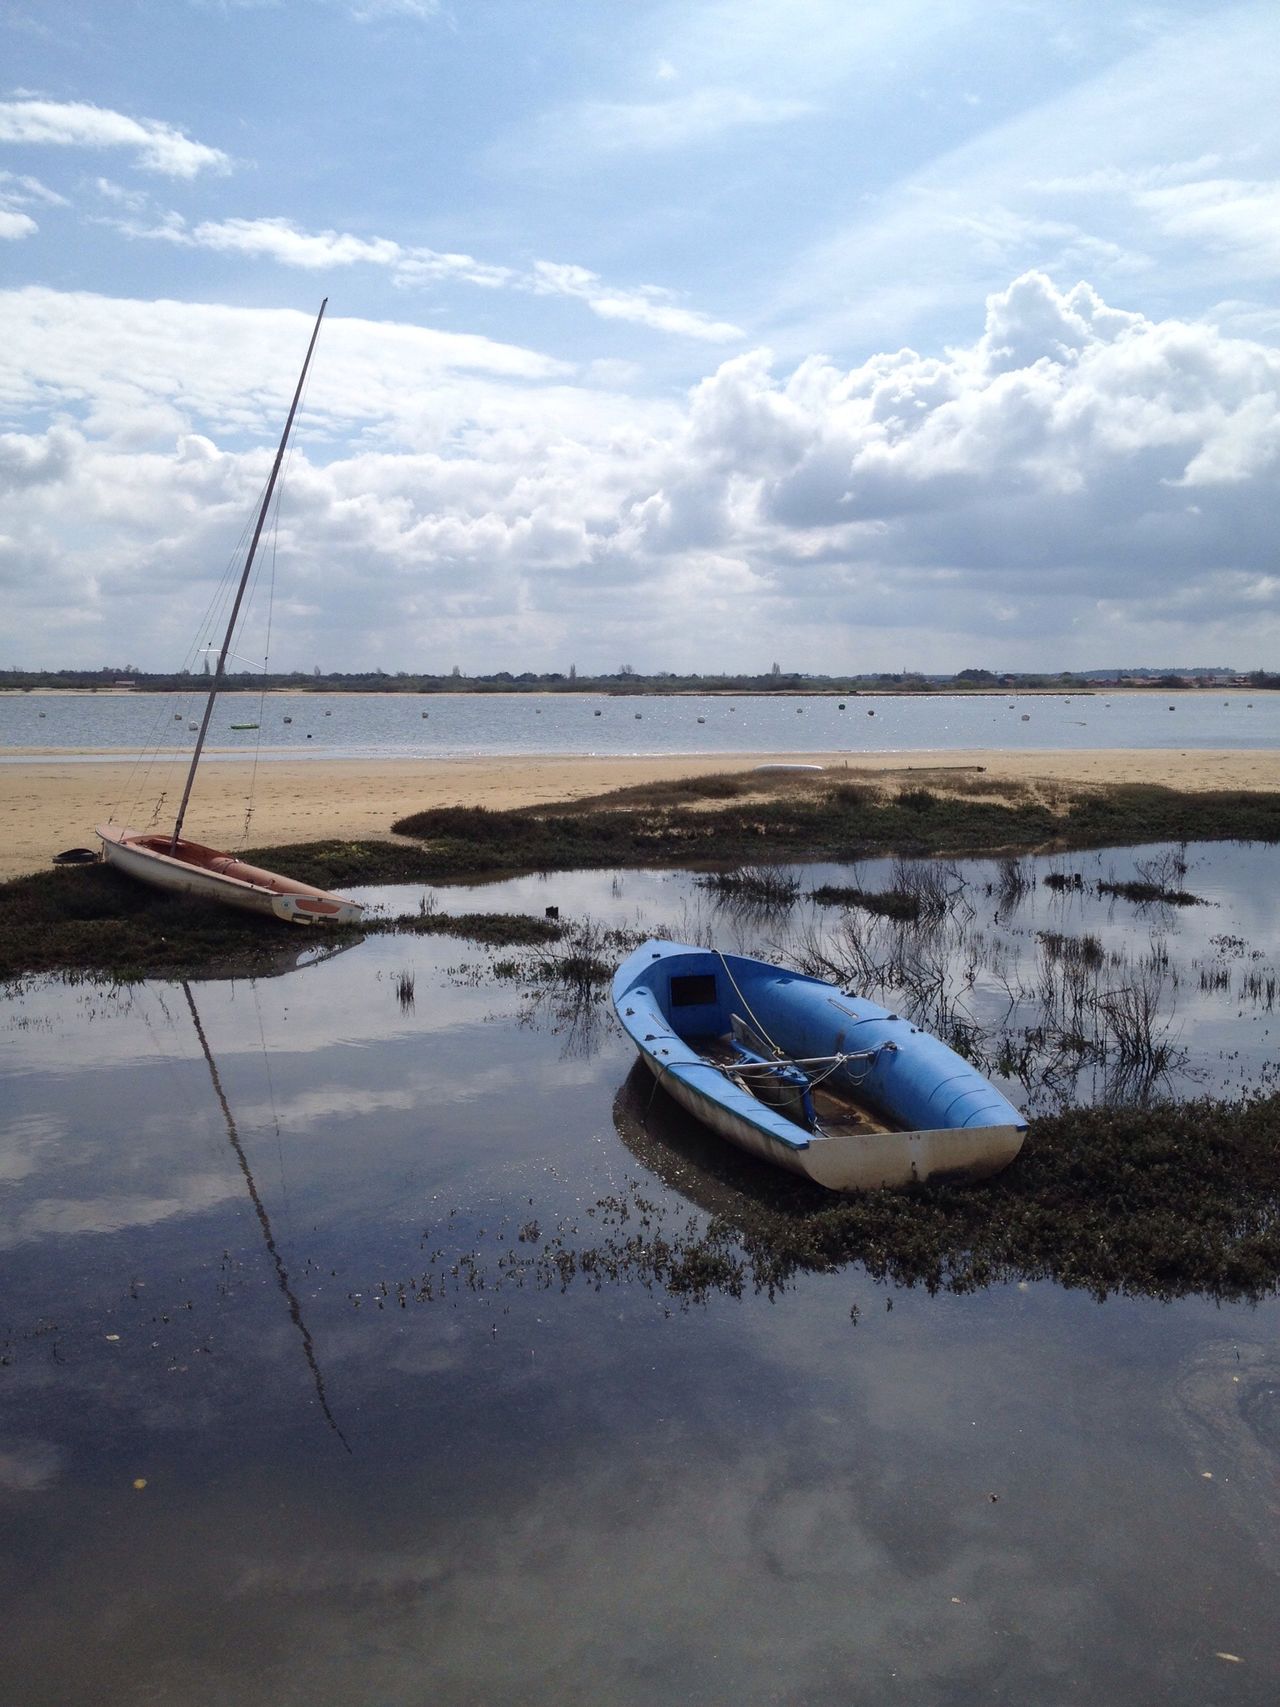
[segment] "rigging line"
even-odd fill
[[[161,733],[172,728],[171,700],[162,696],[146,738],[142,742],[109,807],[106,821],[115,822],[124,804],[128,803],[127,816],[133,820],[141,809],[143,798],[150,789],[152,772],[161,764],[176,764],[182,760],[176,749],[167,749]],[[183,660],[183,668],[189,672],[203,649],[201,637],[211,630],[214,615],[224,604],[234,586],[238,565],[243,556],[243,546],[251,527],[251,518],[242,526],[240,539],[227,561]],[[180,695],[182,714],[178,721],[191,722],[191,702],[194,687]],[[148,828],[156,825],[169,792],[166,784],[153,808]]]
[[[183,979],[182,986],[227,1128],[228,1135],[244,1178],[274,1266],[279,1286],[289,1305],[289,1312],[302,1337],[304,1355],[311,1372],[319,1403],[327,1423],[350,1455],[352,1449],[329,1406],[312,1338],[303,1318],[300,1303],[291,1286],[287,1270],[277,1248],[266,1208],[259,1194],[195,1004],[189,982]]]
[[[783,1053],[770,1036],[768,1032],[752,1011],[733,976],[724,953],[718,949],[714,951],[722,964],[729,981],[751,1020],[757,1027],[760,1035],[778,1057]]]
[[[262,745],[262,724],[265,714],[266,677],[270,660],[274,604],[274,593],[281,505],[293,455],[293,447],[290,443],[281,470],[272,512],[270,535],[270,567],[267,598],[267,621],[259,702],[258,730],[254,746],[245,815],[238,845],[242,849],[248,840],[256,799],[256,785]],[[260,566],[255,570],[245,614],[255,599],[260,581],[261,570]],[[300,407],[305,406],[306,386]]]
[[[265,1039],[265,1034],[260,1003],[258,999],[257,982],[256,978],[251,983],[267,1081],[276,1141],[281,1192],[287,1211],[290,1206],[283,1159],[282,1137],[268,1050]]]

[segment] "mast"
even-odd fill
[[[240,608],[274,491],[320,327],[327,305],[327,296],[321,303],[249,547],[213,678],[170,842],[169,854],[175,854],[186,810],[209,725],[215,699],[225,673],[225,666]]]
[[[325,1392],[323,1377],[316,1357],[314,1343],[302,1315],[300,1302],[291,1285],[288,1273],[276,1244],[268,1214],[257,1187],[197,1009],[189,982],[183,979],[182,987],[227,1129],[230,1141],[247,1184],[254,1210],[261,1227],[268,1252],[275,1267],[277,1281],[288,1303],[290,1315],[302,1337],[304,1355],[311,1373],[320,1406],[327,1422],[350,1454],[352,1449],[331,1411]]]

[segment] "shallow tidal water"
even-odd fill
[[[667,1703],[1264,1703],[1280,1693],[1280,1305],[1091,1297],[1042,1282],[939,1295],[875,1282],[857,1267],[692,1303],[657,1284],[636,1251],[732,1209],[735,1190],[698,1169],[698,1137],[640,1073],[605,1007],[493,972],[505,955],[450,938],[381,936],[272,980],[110,986],[35,981],[0,1001],[0,1609],[0,1701],[19,1703]],[[994,861],[957,867],[965,899],[938,928],[949,959],[939,1009],[995,1036],[1034,1025],[1050,936],[1096,938],[1117,972],[1155,955],[1169,1072],[1149,1093],[1232,1095],[1273,1082],[1278,850],[1186,849],[1186,884],[1203,906],[1144,908],[1096,894],[1096,883],[1172,850],[1127,850],[1024,863],[1035,881],[1003,905]],[[444,911],[559,909],[615,927],[712,936],[726,948],[832,942],[844,915],[802,901],[779,915],[723,906],[683,873],[574,873],[429,894]],[[999,1080],[1022,1103],[1052,1107],[1062,1087]],[[1071,1095],[1109,1094],[1105,1059],[1072,1078]],[[863,918],[861,935],[892,969],[883,922]],[[891,867],[867,861],[858,884],[884,888]],[[1049,870],[1081,874],[1081,889],[1047,890]],[[804,889],[851,874],[807,867]],[[419,890],[381,898],[412,909]]]

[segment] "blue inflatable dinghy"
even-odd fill
[[[854,992],[750,958],[653,939],[624,960],[613,981],[613,1000],[620,1021],[660,1085],[696,1118],[740,1147],[835,1190],[868,1190],[942,1179],[978,1178],[996,1173],[1016,1158],[1025,1136],[1026,1120],[977,1070],[934,1036]]]

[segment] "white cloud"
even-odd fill
[[[558,295],[582,302],[600,318],[641,324],[654,330],[712,342],[725,342],[742,338],[741,328],[678,304],[670,291],[651,285],[629,288],[610,287],[598,274],[575,264],[538,261],[528,271],[482,262],[469,255],[401,245],[393,240],[332,231],[308,232],[282,218],[234,219],[190,225],[177,213],[168,213],[157,223],[145,224],[133,218],[113,220],[117,228],[130,237],[163,241],[182,247],[241,253],[308,270],[363,264],[389,269],[396,284],[406,287],[454,281],[491,289],[506,288],[538,295]]]
[[[580,384],[537,353],[408,327],[338,320],[324,330],[293,466],[279,545],[279,661],[407,668],[460,656],[473,668],[539,667],[598,649],[597,666],[740,667],[776,654],[779,633],[818,668],[899,667],[907,645],[917,666],[1080,664],[1148,655],[1155,621],[1164,644],[1252,665],[1279,641],[1271,498],[1280,468],[1280,353],[1199,325],[1114,309],[1087,283],[1064,290],[1031,273],[993,294],[972,340],[941,355],[884,351],[849,369],[812,356],[779,376],[765,351],[734,356],[694,388],[682,405],[599,391],[597,374]],[[199,564],[218,569],[260,482],[307,328],[305,316],[14,292],[0,298],[0,400],[62,419],[0,440],[8,543],[0,557],[14,629],[39,634],[51,608],[78,612],[88,639],[53,625],[60,663],[107,656],[117,610],[128,611],[131,656],[159,665],[182,655],[179,616],[200,606]],[[255,450],[219,447],[251,429]]]
[[[0,170],[0,194],[6,201],[18,203],[38,203],[49,206],[69,206],[67,199],[44,184],[33,176]]]
[[[0,206],[0,240],[19,240],[35,233],[38,229],[36,221],[26,214]]]
[[[1220,178],[1195,180],[1139,190],[1132,196],[1136,207],[1150,216],[1165,234],[1231,253],[1236,263],[1271,276],[1280,266],[1280,179],[1257,182]]]
[[[38,229],[37,221],[23,210],[33,204],[45,206],[67,206],[65,198],[50,189],[34,177],[0,170],[0,240],[19,240],[34,234]]]
[[[775,345],[798,354],[809,348],[842,349],[871,337],[901,336],[910,325],[935,325],[1015,273],[1036,267],[1058,276],[1084,273],[1112,294],[1142,295],[1191,315],[1229,286],[1238,262],[1244,277],[1274,270],[1274,215],[1270,193],[1280,136],[1271,70],[1280,40],[1276,9],[1246,4],[1166,20],[1161,30],[1132,36],[1108,22],[1113,41],[1100,59],[1095,42],[1082,61],[1089,73],[1060,84],[1050,99],[991,103],[992,121],[947,152],[923,151],[900,178],[874,183],[871,196],[833,197],[829,233],[800,250],[772,291],[771,318],[755,317]],[[1188,188],[1203,181],[1233,186],[1220,196]]]
[[[395,264],[403,253],[398,244],[386,239],[362,239],[347,233],[328,231],[308,234],[283,218],[229,219],[218,222],[203,222],[189,230],[181,224],[166,225],[140,234],[159,237],[194,247],[223,252],[235,252],[272,259],[286,265],[313,270],[322,270],[361,262],[383,266]]]
[[[670,292],[651,286],[643,286],[633,290],[617,290],[606,285],[597,274],[578,266],[539,261],[533,265],[532,288],[536,294],[558,294],[582,300],[600,317],[640,323],[655,329],[717,342],[740,340],[743,336],[741,329],[727,322],[715,321],[698,312],[682,308],[672,302]]]
[[[441,10],[439,0],[340,0],[345,7],[357,21],[376,21],[388,18],[403,17],[412,19],[425,20],[437,16]]]
[[[774,126],[806,116],[813,110],[806,100],[764,96],[729,88],[703,88],[685,95],[654,102],[589,102],[578,110],[575,127],[598,151],[674,150],[744,128]]]
[[[219,150],[193,140],[174,127],[156,120],[141,120],[84,102],[60,102],[26,98],[0,102],[0,140],[26,145],[44,145],[89,148],[127,148],[134,152],[139,168],[172,177],[190,179],[205,170],[229,171],[230,158]]]

